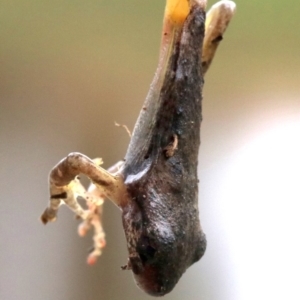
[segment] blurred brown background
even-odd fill
[[[127,262],[127,252],[118,209],[109,203],[105,204],[104,224],[107,235],[107,246],[98,264],[94,267],[87,266],[85,261],[91,238],[80,239],[76,234],[77,222],[66,208],[61,209],[58,221],[45,227],[37,219],[46,206],[48,197],[47,176],[50,168],[69,152],[79,151],[91,157],[102,156],[106,167],[123,158],[129,139],[124,129],[113,126],[115,121],[133,127],[156,68],[165,0],[88,0],[84,1],[68,0],[0,0],[0,192],[0,300],[37,300],[152,299],[135,287],[130,272],[120,271],[120,266]],[[188,269],[172,293],[163,299],[184,300],[300,299],[299,277],[300,273],[299,213],[300,203],[300,81],[299,77],[300,65],[300,1],[247,1],[237,0],[237,14],[232,22],[206,79],[201,137],[202,142],[199,162],[201,220],[208,239],[207,252],[200,262]]]

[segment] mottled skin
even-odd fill
[[[94,230],[94,249],[88,256],[88,263],[93,264],[100,255],[105,244],[105,235],[103,231],[99,212],[105,199],[109,199],[122,210],[122,216],[129,254],[129,261],[125,269],[132,269],[136,282],[141,289],[154,296],[161,296],[171,291],[187,268],[203,256],[206,246],[206,240],[199,221],[198,198],[197,160],[200,140],[201,109],[203,77],[211,62],[220,41],[235,10],[235,4],[231,1],[223,0],[213,6],[209,12],[207,24],[205,26],[205,0],[167,0],[162,43],[158,68],[136,125],[124,160],[107,170],[101,167],[100,159],[93,160],[80,153],[71,153],[54,166],[49,175],[50,201],[40,220],[45,224],[56,219],[58,210],[61,204],[66,204],[83,222],[79,228],[79,233],[82,237],[92,226]],[[81,184],[78,174],[85,174],[93,184],[86,190]],[[88,209],[83,208],[77,200],[85,199]],[[204,27],[206,27],[204,43]]]
[[[141,134],[136,134],[132,140],[127,153],[123,171],[122,171],[128,191],[129,199],[128,203],[123,208],[123,223],[129,251],[129,262],[128,267],[132,269],[138,285],[151,295],[160,296],[170,292],[188,267],[203,256],[206,246],[206,239],[200,225],[198,206],[198,180],[197,175],[198,153],[200,141],[201,106],[202,96],[203,76],[201,68],[201,52],[204,33],[205,13],[201,7],[194,5],[174,46],[160,94],[156,111],[151,116],[151,123],[136,125],[143,127],[138,129]],[[176,137],[178,143],[171,156],[166,155],[166,149],[173,143]],[[140,151],[129,151],[135,148]]]

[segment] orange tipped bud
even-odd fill
[[[189,13],[190,9],[189,0],[167,0],[165,11],[165,17],[174,23],[179,25],[183,23]]]

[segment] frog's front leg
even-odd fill
[[[78,232],[80,236],[84,236],[87,231],[92,227],[94,228],[94,246],[88,258],[88,263],[93,264],[101,253],[101,249],[105,246],[105,235],[102,226],[101,218],[102,212],[102,205],[105,198],[112,200],[117,206],[121,206],[126,201],[124,197],[126,194],[123,180],[119,172],[123,162],[118,163],[107,171],[100,167],[101,161],[98,159],[92,160],[80,153],[71,153],[57,164],[51,171],[49,177],[50,199],[48,206],[40,218],[44,224],[50,221],[55,221],[60,204],[66,204],[79,218],[83,220],[79,227]],[[93,182],[87,191],[80,182],[79,174],[85,175]],[[83,209],[78,202],[79,198],[86,200],[87,209]]]
[[[112,174],[99,166],[92,160],[80,153],[71,153],[57,164],[51,171],[49,176],[50,194],[50,200],[49,207],[46,209],[41,218],[44,224],[50,221],[54,221],[60,204],[64,203],[80,217],[86,220],[86,211],[82,209],[77,200],[78,197],[86,198],[86,192],[84,188],[81,184],[78,177],[79,174],[83,174],[89,178],[95,185],[105,198],[108,198],[114,202],[117,206],[121,206],[122,199],[119,192],[125,188],[122,177],[117,174]]]

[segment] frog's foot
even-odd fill
[[[81,207],[77,200],[79,197],[84,198],[86,191],[80,182],[79,176],[76,176],[70,183],[64,186],[58,186],[50,180],[50,200],[49,205],[44,212],[41,217],[42,222],[45,224],[51,221],[55,221],[57,216],[58,208],[59,210],[60,205],[65,204],[73,211],[74,211],[76,215],[82,219],[87,219],[88,212]]]
[[[92,264],[96,262],[97,257],[101,255],[101,250],[105,245],[105,234],[102,227],[101,217],[102,213],[102,206],[105,198],[109,198],[118,206],[122,206],[122,195],[126,194],[122,177],[118,174],[122,164],[118,163],[117,168],[111,168],[113,174],[99,166],[103,161],[99,159],[93,160],[79,153],[71,153],[57,164],[52,170],[49,175],[50,189],[50,200],[48,206],[40,218],[44,224],[50,221],[55,221],[60,204],[65,204],[75,213],[77,217],[83,220],[78,229],[79,236],[84,236],[88,230],[92,227],[94,228],[94,244],[93,249],[88,258],[88,263]],[[87,191],[83,186],[80,181],[79,175],[80,173],[85,175],[93,182]],[[81,199],[85,200],[87,209],[83,208],[78,201]]]

